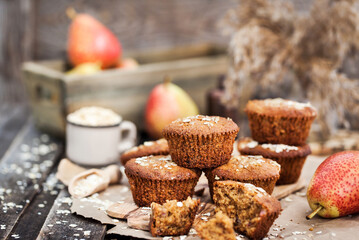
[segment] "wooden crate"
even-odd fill
[[[127,54],[138,60],[141,65],[137,70],[127,70],[113,69],[86,76],[70,76],[63,74],[67,67],[66,63],[61,60],[27,62],[23,64],[24,81],[30,100],[36,124],[40,129],[53,134],[63,136],[65,131],[65,119],[66,115],[84,106],[93,105],[107,107],[116,111],[126,120],[133,121],[139,129],[143,129],[144,115],[144,109],[149,93],[154,86],[162,82],[165,75],[171,76],[174,83],[180,86],[190,94],[199,107],[201,113],[206,113],[206,92],[215,86],[217,77],[227,71],[227,59],[224,48],[207,44],[195,46],[183,47],[173,49]]]

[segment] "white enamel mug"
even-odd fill
[[[119,154],[124,151],[134,146],[136,142],[137,130],[135,124],[129,121],[125,121],[121,119],[120,123],[108,126],[87,126],[74,123],[67,121],[66,136],[66,153],[68,158],[75,163],[88,166],[102,166],[117,162],[119,161]]]

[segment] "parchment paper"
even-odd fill
[[[319,239],[359,239],[359,215],[344,217],[336,219],[323,219],[319,217],[315,217],[311,220],[306,220],[305,216],[311,212],[306,199],[306,188],[302,188],[308,184],[317,167],[326,157],[321,157],[309,156],[303,169],[301,180],[298,184],[284,187],[276,187],[273,196],[282,196],[281,202],[283,210],[278,219],[276,220],[268,234],[268,239],[273,239],[277,238],[286,239]],[[146,231],[133,229],[127,226],[126,220],[119,220],[108,217],[104,210],[114,202],[132,202],[132,198],[128,183],[126,178],[124,178],[121,185],[111,186],[105,191],[101,193],[85,199],[74,199],[73,204],[71,208],[72,212],[88,218],[92,218],[99,221],[104,224],[114,225],[114,227],[108,230],[107,234],[117,234],[147,239],[163,239],[152,237],[150,233]],[[210,202],[208,187],[201,198],[201,202]],[[200,239],[194,234],[190,234],[189,236],[180,238],[182,239]],[[199,186],[206,186],[205,179],[202,175]],[[237,239],[246,239],[244,236]],[[303,189],[294,193],[292,193],[299,189]],[[177,237],[173,239],[181,239]]]

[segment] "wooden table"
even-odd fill
[[[0,106],[0,239],[111,239],[115,238],[124,239],[135,239],[127,237],[115,235],[106,236],[106,226],[94,220],[88,219],[70,212],[71,199],[65,186],[56,179],[55,175],[58,163],[64,154],[64,140],[52,138],[48,135],[38,131],[35,127],[29,111],[26,107],[8,105]],[[351,229],[359,229],[359,215],[345,217],[338,219],[328,220],[317,218],[310,221],[305,220],[305,215],[311,212],[305,199],[305,188],[303,190],[281,200],[283,211],[270,232],[270,237],[277,236],[282,236],[286,239],[296,239],[299,233],[303,238],[310,236],[325,237],[319,239],[327,239],[332,236],[345,237],[345,239],[353,239],[359,234],[357,230],[345,231],[341,230],[348,223],[352,224]],[[324,158],[311,156],[311,161],[307,161],[302,172],[302,177],[308,183],[316,168]],[[295,231],[282,230],[278,233],[279,225],[285,228],[294,227]],[[311,233],[310,228],[316,229]],[[330,232],[331,227],[335,229]]]
[[[104,239],[106,232],[106,226],[94,221],[70,213],[69,195],[67,189],[55,177],[58,162],[64,153],[64,145],[63,140],[53,138],[48,135],[38,131],[35,127],[26,107],[8,106],[0,108],[0,122],[0,235],[0,239]],[[129,239],[124,236],[120,239]]]

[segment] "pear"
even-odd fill
[[[196,115],[199,113],[198,108],[195,103],[187,93],[183,89],[169,81],[171,80],[167,77],[163,83],[156,86],[151,92],[147,102],[145,113],[146,127],[147,131],[151,137],[157,139],[162,136],[162,129],[176,119]]]
[[[88,14],[72,14],[73,19],[69,29],[67,52],[70,62],[75,66],[85,63],[92,62],[100,62],[103,69],[115,66],[121,57],[122,51],[121,44],[113,33],[100,22]]]
[[[359,213],[359,151],[344,151],[332,155],[323,161],[317,169],[309,184],[307,192],[307,199],[310,206],[313,211],[307,218],[308,220],[317,214],[324,218],[334,218],[356,213]]]
[[[135,59],[131,58],[125,58],[118,61],[118,62],[116,66],[116,68],[124,70],[133,70],[138,68],[139,66],[138,62]]]
[[[99,63],[94,63],[88,62],[90,63],[84,63],[77,66],[69,71],[66,72],[66,75],[90,75],[95,73],[101,71],[101,64]]]

